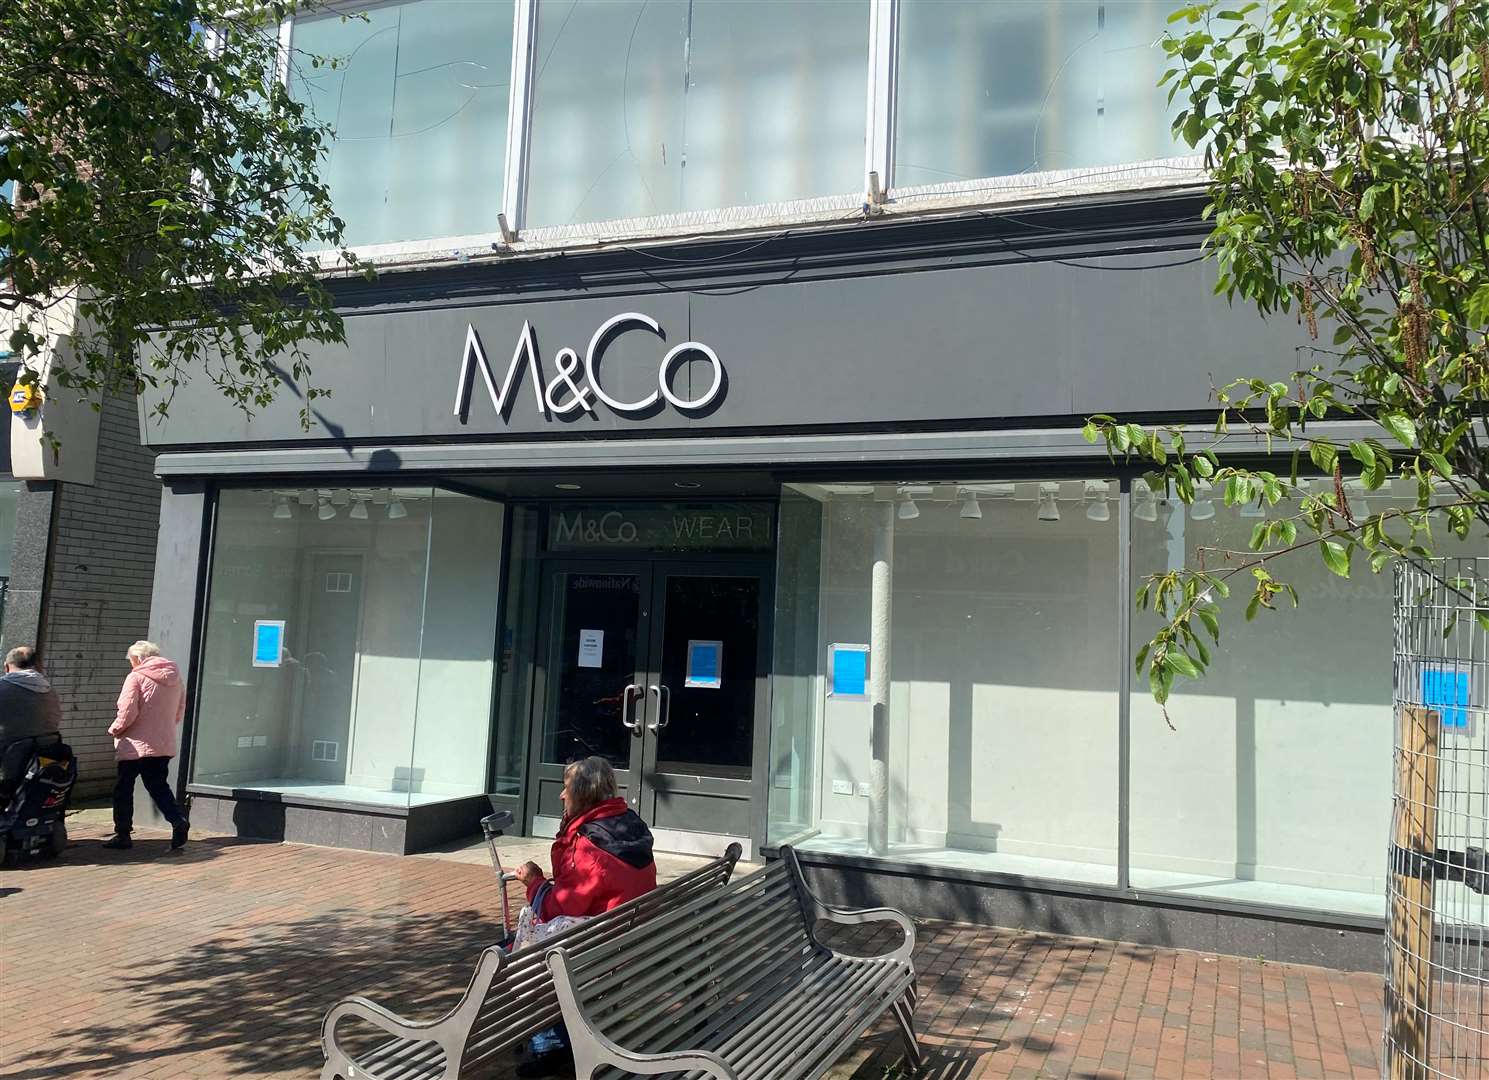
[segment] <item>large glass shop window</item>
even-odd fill
[[[1222,647],[1203,681],[1178,680],[1168,706],[1168,724],[1143,686],[1132,695],[1131,883],[1137,888],[1357,914],[1383,915],[1392,796],[1392,580],[1390,574],[1372,575],[1358,558],[1351,579],[1336,577],[1311,549],[1276,564],[1272,573],[1293,583],[1301,593],[1301,607],[1245,622],[1247,583],[1237,582],[1222,622]],[[1190,509],[1152,496],[1142,485],[1134,492],[1133,563],[1135,580],[1198,559],[1199,548],[1245,550],[1260,513],[1254,508],[1227,508],[1219,498],[1203,499]],[[1441,740],[1442,790],[1470,790],[1481,800],[1489,732],[1444,731]],[[1370,494],[1351,482],[1350,505],[1365,513],[1412,505],[1407,485]],[[1433,533],[1443,555],[1481,554],[1481,541],[1459,542],[1438,528]],[[1136,643],[1147,640],[1156,626],[1151,615],[1139,615],[1133,629]],[[1282,503],[1270,515],[1297,514],[1298,504]]]
[[[1167,88],[1156,85],[1169,65],[1161,43],[1174,2],[1158,0],[903,0],[899,9],[899,44],[893,180],[900,187],[943,184],[961,180],[1118,165],[1191,153],[1185,144],[1171,136],[1171,118],[1183,105],[1183,95],[1170,107]]]
[[[540,0],[536,30],[527,226],[563,225],[778,202],[861,191],[867,83],[869,5],[861,0],[781,0],[767,4],[744,0]]]
[[[485,792],[501,556],[502,506],[432,488],[226,490],[219,497],[204,645],[193,776],[195,783],[268,790],[357,803],[396,805],[431,802]]]
[[[346,221],[345,242],[360,245],[495,232],[501,204],[512,55],[513,3],[509,0],[412,0],[338,14],[300,20],[293,25],[289,88],[294,98],[307,104],[314,119],[335,129],[321,175],[331,190],[335,211]],[[337,60],[337,66],[312,64],[312,56]]]
[[[1107,884],[1117,881],[1117,523],[1115,482],[1060,482],[789,485],[783,493],[771,750],[770,839],[816,850],[881,857],[897,863],[947,866]],[[873,674],[884,658],[872,654],[874,624],[887,618],[889,687],[883,746],[887,793],[875,792]],[[875,815],[888,825],[884,844],[874,845]]]

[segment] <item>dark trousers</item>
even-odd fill
[[[179,808],[169,784],[168,773],[169,757],[146,757],[146,758],[118,760],[118,775],[113,796],[113,808],[115,832],[120,835],[128,835],[132,830],[134,807],[134,791],[136,778],[143,780],[144,786],[161,813],[172,826],[185,826],[186,820]]]

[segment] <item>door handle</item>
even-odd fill
[[[633,683],[627,685],[623,692],[622,714],[621,718],[622,724],[636,736],[640,736],[640,721],[631,719],[633,703],[642,694],[642,686]]]
[[[656,732],[666,727],[670,720],[670,688],[665,684],[652,684],[648,689],[657,695],[658,713],[656,721],[648,726],[649,730]]]

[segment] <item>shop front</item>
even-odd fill
[[[1133,214],[1168,223],[1197,207],[1180,202],[1114,211],[1070,250],[1069,218],[1051,214],[1046,237],[1009,252],[1004,224],[981,219],[779,239],[747,260],[716,244],[674,245],[666,267],[628,250],[568,258],[558,275],[524,262],[411,271],[376,286],[341,286],[349,344],[311,357],[316,382],[333,390],[303,431],[295,393],[249,420],[197,385],[180,388],[169,421],[147,428],[165,484],[153,633],[190,664],[193,693],[186,777],[199,825],[402,853],[464,836],[491,806],[510,808],[531,836],[556,831],[563,765],[590,753],[607,757],[664,851],[711,852],[737,838],[755,859],[791,842],[837,896],[896,901],[919,913],[1351,965],[1378,951],[1391,763],[1388,583],[1299,568],[1304,610],[1231,640],[1209,679],[1177,691],[1165,717],[1133,680],[1130,659],[1149,628],[1130,602],[1136,580],[1214,547],[1245,547],[1257,508],[1171,504],[1079,436],[1088,413],[1202,418],[1214,373],[1280,374],[1295,365],[1296,327],[1261,321],[1212,297],[1214,268],[1175,257],[1194,248],[1194,231],[1132,248]]]

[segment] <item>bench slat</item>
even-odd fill
[[[672,948],[671,943],[697,931],[700,919],[717,926],[729,918],[731,912],[761,901],[780,905],[784,910],[796,904],[783,868],[777,865],[734,882],[724,888],[691,900],[646,924],[571,959],[575,976],[587,980],[589,971],[604,968],[622,950],[630,951],[652,948]]]
[[[627,983],[624,993],[599,991],[586,1001],[597,1021],[629,1006],[633,1001],[654,993],[662,1000],[689,986],[691,978],[705,971],[718,978],[731,967],[748,959],[750,947],[774,936],[780,938],[779,914],[770,907],[761,907],[731,925],[727,950],[721,954],[718,934],[710,923],[698,923],[687,938],[671,938],[665,952],[666,960],[657,962],[650,973],[638,975],[622,966],[615,968],[615,974],[625,978]]]

